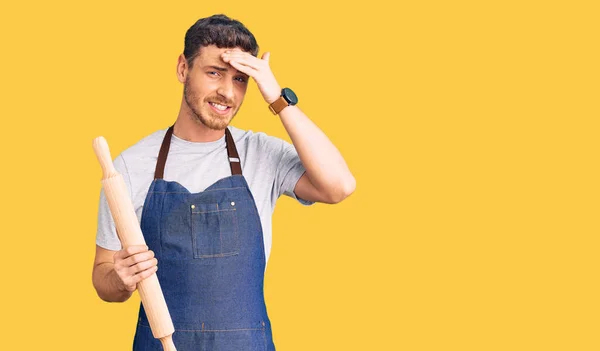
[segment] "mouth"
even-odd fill
[[[212,110],[216,112],[217,114],[224,115],[228,113],[231,109],[233,107],[229,106],[220,104],[212,102],[209,102],[210,107],[211,105]]]

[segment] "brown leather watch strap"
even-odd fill
[[[270,103],[269,108],[273,114],[277,115],[282,110],[286,107],[289,106],[288,102],[282,97],[284,96],[280,96],[278,99],[271,104]]]

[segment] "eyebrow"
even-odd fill
[[[210,66],[208,67],[216,70],[224,72],[229,70],[228,69],[220,66],[216,66],[212,65],[214,66]]]

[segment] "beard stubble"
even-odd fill
[[[194,122],[199,123],[213,130],[224,130],[229,124],[233,118],[238,113],[235,111],[229,115],[222,116],[215,113],[208,108],[207,115],[205,115],[201,112],[201,108],[200,104],[211,102],[213,102],[229,106],[233,109],[233,103],[224,99],[218,95],[211,97],[207,97],[206,101],[200,101],[189,84],[189,80],[186,80],[184,87],[184,98],[192,113],[192,118]]]

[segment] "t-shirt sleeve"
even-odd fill
[[[116,228],[103,188],[100,193],[100,197],[98,213],[98,218],[96,240],[97,245],[108,250],[119,251],[122,247],[116,232]],[[115,168],[122,176],[131,198],[131,189],[130,178],[123,158],[120,154],[113,162]]]
[[[302,199],[295,194],[294,189],[299,179],[306,171],[300,160],[300,159],[294,146],[287,141],[281,140],[282,143],[281,156],[280,160],[277,165],[275,181],[275,189],[278,197],[284,194],[295,199],[302,204],[307,206],[314,204],[314,202]]]

